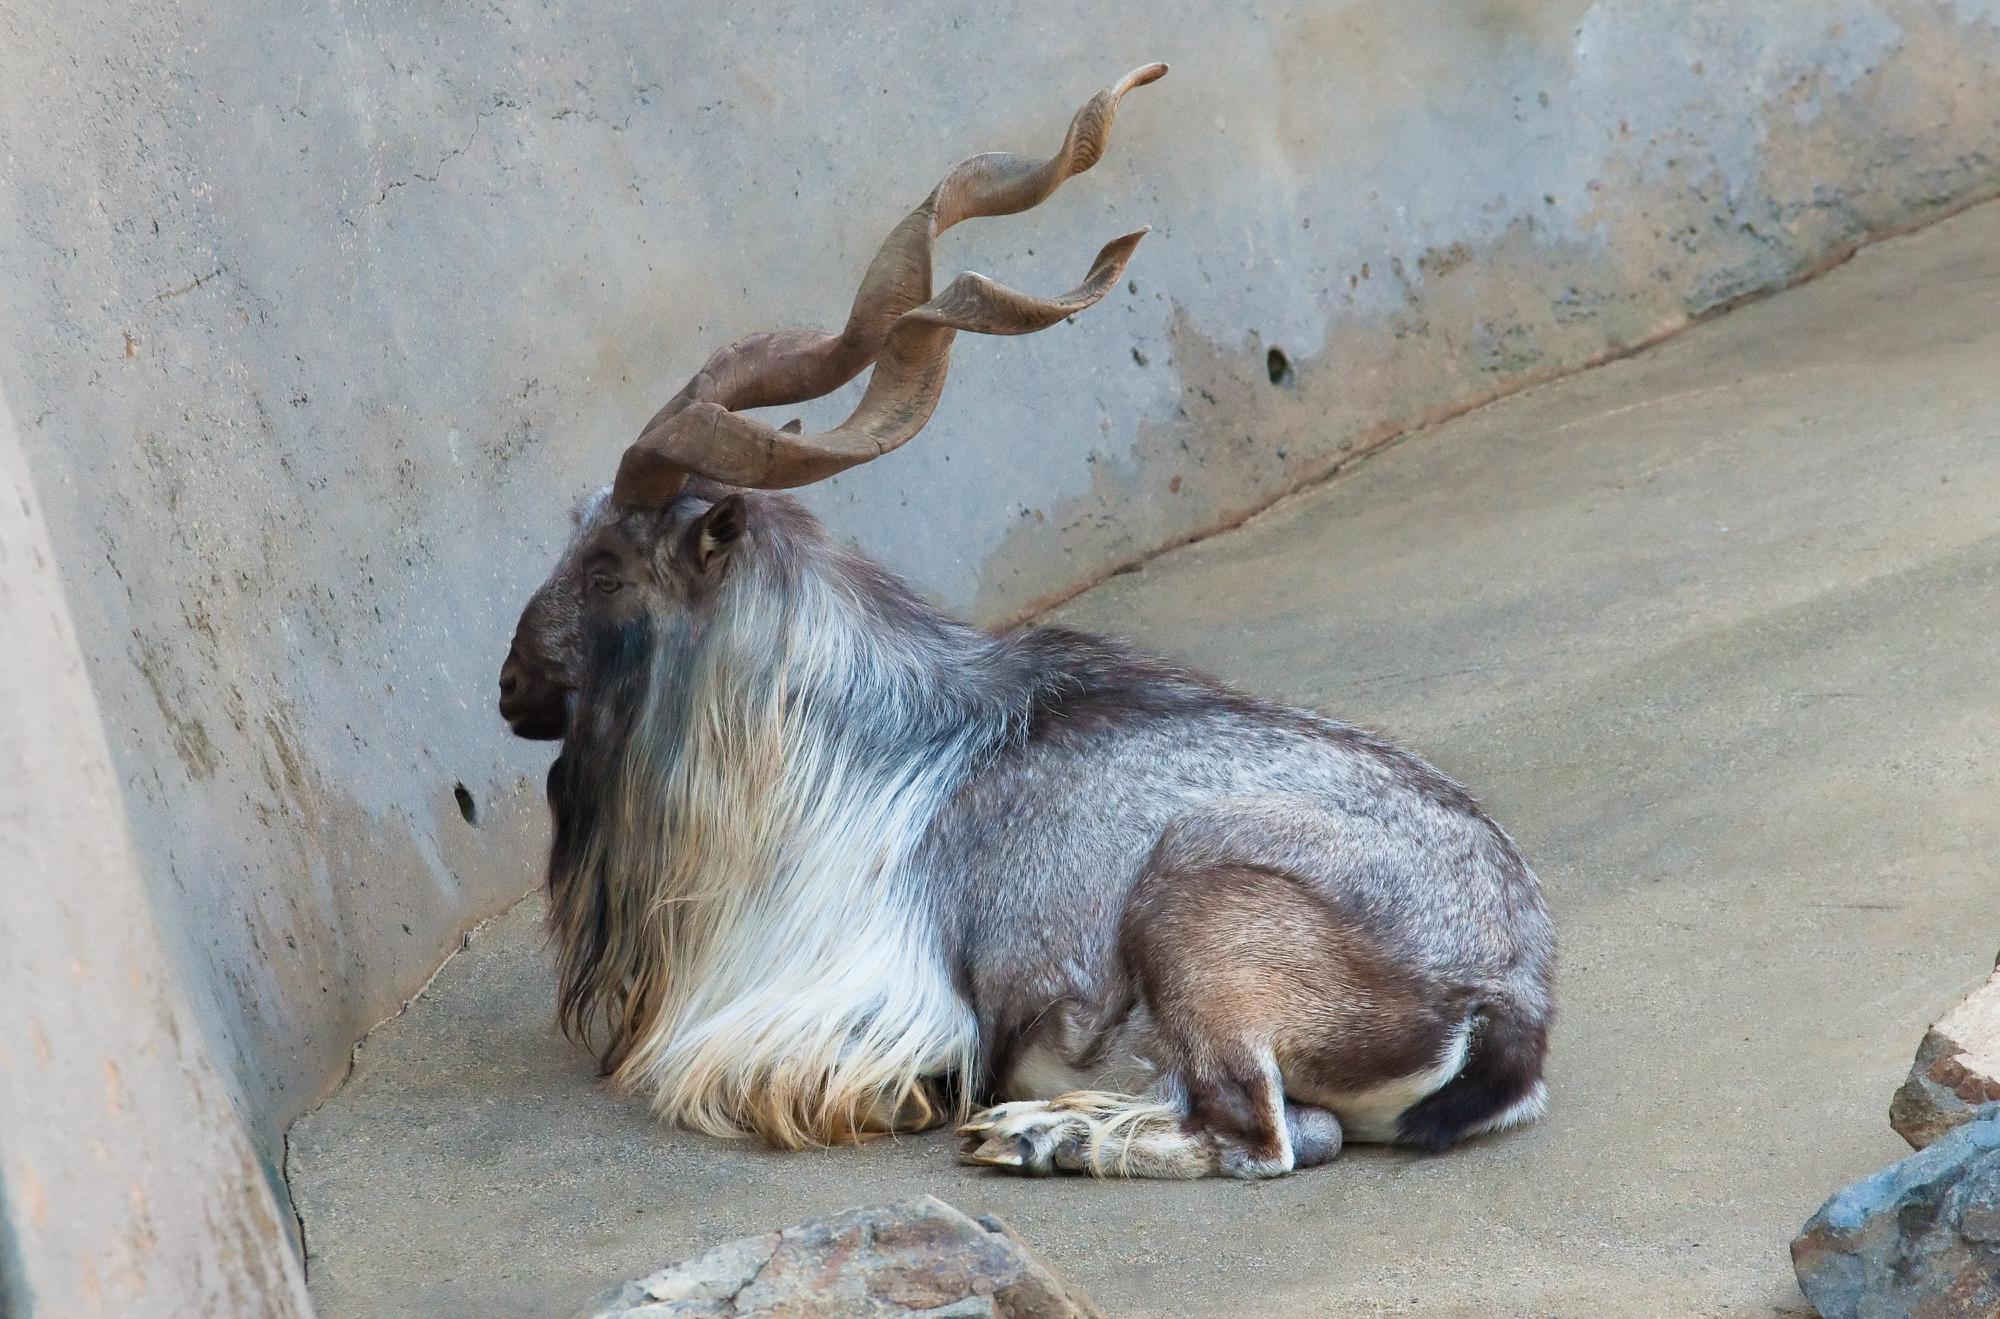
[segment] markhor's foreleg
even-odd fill
[[[1047,1100],[1018,1101],[989,1108],[960,1128],[961,1161],[1039,1175],[1063,1170],[1107,1177],[1190,1179],[1212,1176],[1267,1177],[1330,1160],[1342,1147],[1339,1120],[1325,1110],[1260,1096],[1272,1120],[1251,1135],[1216,1128],[1190,1116],[1185,1101],[1081,1090]]]
[[[1054,1171],[1084,1172],[1102,1176],[1187,1179],[1214,1175],[1218,1170],[1215,1142],[1187,1130],[1182,1107],[1140,1096],[1094,1091],[1076,1091],[1047,1100],[1015,1101],[985,1110],[959,1129],[962,1161],[1043,1176]]]

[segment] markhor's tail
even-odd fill
[[[1541,1076],[1548,1032],[1547,1019],[1528,1020],[1511,1004],[1494,1002],[1477,1010],[1467,1064],[1447,1084],[1404,1111],[1397,1120],[1397,1144],[1438,1152],[1467,1137],[1513,1126],[1540,1117],[1548,1096]]]

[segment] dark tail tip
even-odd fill
[[[1467,1064],[1448,1083],[1400,1114],[1397,1124],[1397,1144],[1437,1153],[1488,1126],[1538,1093],[1547,1043],[1547,1021],[1523,1019],[1510,1005],[1492,1005],[1478,1010]]]

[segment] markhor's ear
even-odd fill
[[[704,571],[728,553],[746,529],[749,509],[741,494],[732,494],[715,503],[699,520],[693,530],[695,555],[698,564]]]

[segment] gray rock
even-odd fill
[[[1792,1257],[1802,1292],[1826,1319],[1991,1319],[2000,1313],[2000,1103],[1994,1103],[1919,1152],[1839,1192],[1822,1207],[1791,1245]]]
[[[587,1319],[881,1319],[919,1314],[931,1319],[1101,1319],[1101,1313],[1082,1292],[1063,1284],[1029,1246],[993,1217],[974,1219],[934,1198],[926,1197],[846,1211],[779,1231],[733,1241],[602,1294],[584,1313]]]
[[[1891,1125],[1915,1148],[1922,1149],[1951,1129],[1966,1122],[1981,1105],[2000,1100],[2000,960],[1992,976],[1931,1027],[1922,1042],[1907,1080],[1894,1096],[1890,1110]]]

